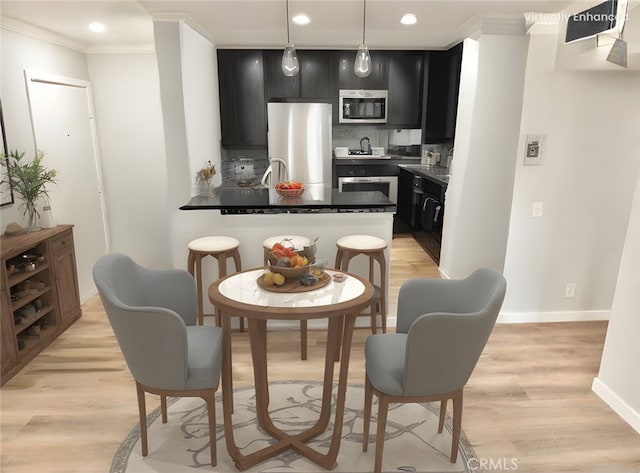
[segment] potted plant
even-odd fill
[[[37,230],[40,213],[38,202],[40,198],[48,196],[46,185],[55,183],[57,171],[53,169],[49,169],[42,165],[42,160],[45,154],[40,150],[32,160],[25,159],[25,152],[19,153],[16,149],[9,153],[7,162],[8,170],[8,175],[7,179],[15,193],[19,195],[23,201],[24,213],[27,218],[27,231]]]

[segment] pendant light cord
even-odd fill
[[[288,0],[286,0],[286,10],[287,28],[287,46],[290,42],[289,21],[289,13],[288,4]]]
[[[363,0],[364,4],[363,9],[363,37],[362,44],[365,45],[365,38],[366,20],[366,0]]]

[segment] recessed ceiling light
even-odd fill
[[[407,25],[411,25],[416,23],[417,21],[416,15],[412,13],[408,13],[403,15],[400,21],[402,24]]]
[[[103,23],[97,22],[93,22],[89,24],[89,29],[92,31],[96,33],[100,33],[105,31],[105,26]]]
[[[303,14],[297,14],[299,15],[295,15],[292,19],[293,22],[299,25],[306,25],[310,23],[310,19],[307,15]]]

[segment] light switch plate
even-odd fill
[[[542,165],[544,161],[544,157],[546,153],[546,135],[539,134],[541,135],[526,135],[526,142],[524,160],[524,165]]]

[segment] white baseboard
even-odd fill
[[[626,422],[635,430],[640,434],[640,413],[634,409],[605,384],[599,378],[595,377],[592,384],[592,391],[597,395],[610,407]]]
[[[609,311],[554,311],[550,312],[500,312],[496,323],[508,324],[523,323],[567,322],[586,321],[605,321],[609,320]],[[299,322],[281,321],[270,321],[269,324],[275,328],[283,328],[287,327],[292,328],[299,326]],[[308,323],[308,329],[326,329],[327,325],[326,320],[320,319],[318,320],[310,320]],[[368,327],[370,323],[368,317],[358,317],[356,321],[356,327]],[[397,318],[396,315],[387,314],[387,327],[396,327]]]
[[[609,311],[599,310],[591,311],[561,311],[539,312],[501,312],[498,317],[497,323],[523,323],[546,322],[565,322],[582,321],[609,320]]]

